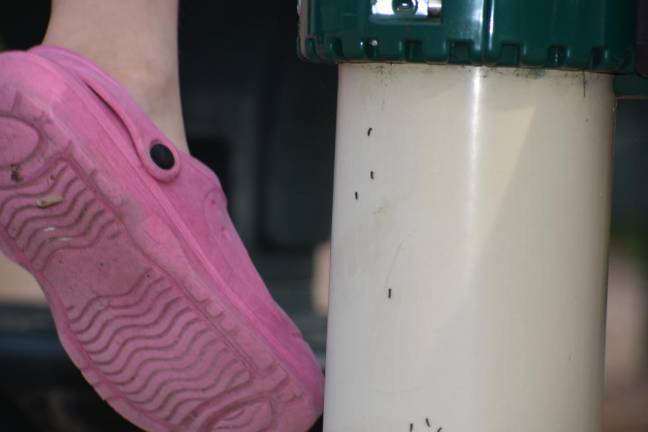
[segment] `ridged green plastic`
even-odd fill
[[[632,73],[633,69],[633,50],[635,31],[636,0],[444,0],[442,15],[439,20],[409,18],[379,19],[371,15],[372,0],[301,0],[300,7],[299,55],[310,61],[331,63],[352,62],[405,62],[534,67]]]

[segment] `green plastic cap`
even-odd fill
[[[347,62],[404,62],[501,66],[536,67],[621,73],[634,73],[637,0],[333,0],[301,0],[299,5],[300,23],[298,50],[301,57],[314,62],[336,63]]]

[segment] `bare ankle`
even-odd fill
[[[123,86],[155,123],[180,149],[187,150],[180,98],[177,51],[177,0],[144,0],[136,2],[129,0],[87,0],[83,1],[69,0],[53,0],[50,23],[44,43],[61,46],[77,52],[96,64]]]

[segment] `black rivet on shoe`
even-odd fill
[[[155,143],[150,150],[150,154],[151,158],[159,168],[166,170],[172,169],[175,163],[175,159],[173,154],[171,150],[166,146],[160,143]]]

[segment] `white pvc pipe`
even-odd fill
[[[613,117],[615,106],[610,77],[592,73],[420,65],[345,65],[340,66],[330,310],[326,375],[325,432],[391,432],[595,432],[600,430]]]

